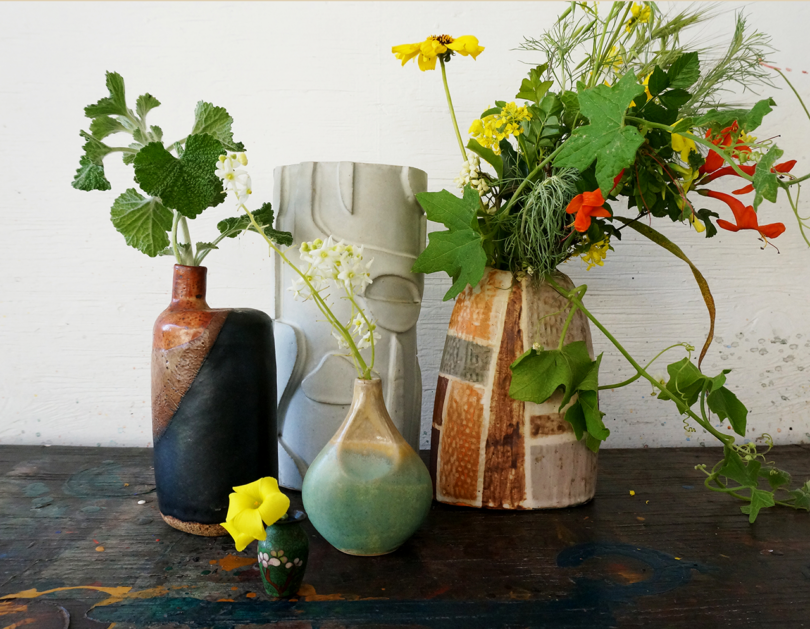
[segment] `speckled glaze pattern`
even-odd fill
[[[266,593],[273,598],[284,598],[294,596],[301,586],[307,568],[309,552],[309,541],[306,533],[301,525],[307,518],[306,513],[295,510],[288,513],[287,517],[266,528],[267,539],[258,542],[258,556],[259,568]]]
[[[175,265],[171,304],[156,320],[153,333],[152,370],[152,403],[155,474],[160,511],[164,521],[173,527],[195,535],[214,536],[227,534],[219,524],[225,520],[229,494],[234,486],[251,482],[262,476],[277,476],[277,447],[275,423],[275,369],[272,322],[263,312],[247,309],[211,309],[206,302],[206,268]]]
[[[556,347],[567,313],[565,300],[548,285],[527,278],[517,282],[510,272],[488,269],[477,287],[468,287],[457,299],[449,326],[438,380],[432,429],[431,468],[436,499],[447,504],[499,509],[532,509],[565,507],[586,502],[594,496],[596,484],[596,455],[575,438],[572,428],[558,409],[561,399],[559,392],[543,404],[515,401],[508,396],[511,379],[510,364],[535,343],[545,347]],[[566,342],[585,341],[593,357],[588,321],[581,311],[576,313],[567,333]],[[567,287],[573,286],[568,276],[558,274],[557,280]]]

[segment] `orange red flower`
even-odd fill
[[[782,234],[786,229],[784,223],[774,223],[760,226],[758,223],[758,216],[752,206],[745,206],[743,202],[731,195],[715,191],[708,190],[701,193],[707,196],[723,201],[730,207],[735,218],[736,224],[731,223],[720,218],[716,222],[718,226],[729,231],[735,232],[748,229],[757,231],[764,238],[775,238]]]
[[[577,232],[586,232],[590,226],[592,217],[611,217],[610,211],[603,207],[605,202],[601,190],[598,189],[594,191],[582,193],[574,197],[565,210],[569,214],[577,213],[573,225]]]

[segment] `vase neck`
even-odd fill
[[[353,397],[349,413],[333,439],[340,441],[344,440],[396,444],[404,441],[391,419],[385,404],[381,380],[377,378],[371,380],[355,379]]]
[[[172,298],[169,310],[205,310],[209,309],[206,299],[207,268],[200,266],[186,266],[175,264],[174,268],[172,294]]]

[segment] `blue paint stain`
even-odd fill
[[[643,596],[659,595],[687,584],[691,579],[692,571],[708,572],[709,568],[698,563],[676,560],[673,556],[656,550],[623,544],[605,543],[588,543],[565,549],[556,557],[559,568],[575,568],[596,557],[627,557],[645,563],[650,579],[630,584],[617,583],[606,578],[573,577],[574,587],[567,597],[551,600],[498,601],[494,600],[471,601],[444,599],[419,600],[321,601],[256,600],[233,602],[215,602],[187,597],[167,597],[155,599],[133,599],[107,606],[93,608],[87,614],[88,618],[102,622],[135,623],[141,625],[178,623],[194,628],[211,627],[214,618],[216,629],[233,629],[250,624],[283,623],[309,624],[314,629],[327,626],[364,626],[368,625],[415,626],[437,629],[468,629],[472,627],[533,627],[606,629],[617,626],[615,612]]]
[[[682,485],[683,488],[689,490],[694,489],[694,486],[692,485]]]
[[[27,497],[36,497],[49,492],[49,490],[45,484],[40,482],[30,483],[25,489],[23,494]]]

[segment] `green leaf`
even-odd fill
[[[663,400],[678,399],[690,407],[696,402],[708,378],[702,374],[696,366],[687,357],[666,367],[669,375],[669,379],[664,390],[658,394],[658,398]]]
[[[455,297],[468,285],[476,285],[483,276],[487,261],[480,232],[472,227],[481,200],[476,192],[468,185],[464,190],[464,197],[460,199],[445,190],[434,193],[418,193],[417,200],[424,209],[429,220],[442,223],[449,231],[429,233],[429,244],[413,265],[412,271],[416,273],[430,273],[444,271],[455,281],[444,297],[445,301]]]
[[[128,165],[134,163],[137,152],[135,153],[123,153],[123,163]],[[128,145],[128,147],[134,149],[139,152],[143,148],[143,144],[135,142]]]
[[[238,151],[244,151],[244,146],[242,143],[234,141],[231,127],[233,122],[232,118],[224,108],[215,106],[209,102],[198,101],[195,111],[195,121],[190,135],[207,134],[217,139],[227,150]]]
[[[710,327],[708,335],[700,354],[698,363],[699,367],[707,352],[713,338],[716,312],[715,301],[704,276],[678,246],[656,230],[639,221],[635,221],[614,215],[613,219],[623,223],[654,242],[688,264],[698,285],[710,316]]]
[[[696,212],[696,217],[703,222],[706,228],[705,235],[706,238],[711,238],[717,234],[717,228],[711,220],[712,217],[717,218],[720,216],[716,213],[705,208],[702,208]]]
[[[90,128],[90,132],[91,136],[99,141],[112,134],[120,132],[125,132],[128,130],[118,119],[107,116],[98,116],[91,121]]]
[[[693,85],[700,77],[700,65],[697,52],[688,52],[680,55],[671,65],[667,73],[669,81],[669,87],[673,89],[687,89]]]
[[[714,133],[730,126],[733,122],[737,121],[740,131],[751,132],[761,125],[764,116],[771,112],[776,103],[770,97],[757,102],[752,109],[748,110],[743,109],[711,110],[694,121],[694,126],[699,127],[711,128]]]
[[[85,107],[85,113],[86,117],[93,118],[103,115],[119,115],[126,116],[128,112],[126,104],[124,80],[118,73],[112,72],[106,72],[106,83],[109,93],[109,97],[105,97],[99,100],[96,104]]]
[[[759,476],[765,478],[768,482],[772,490],[775,490],[785,485],[789,485],[792,479],[789,473],[780,469],[773,467],[760,468]]]
[[[607,195],[613,186],[613,179],[622,169],[633,165],[638,148],[643,144],[644,139],[635,127],[624,125],[624,115],[631,102],[645,91],[639,84],[631,71],[625,75],[612,87],[601,85],[579,92],[579,101],[582,113],[589,119],[590,124],[576,129],[555,159],[554,165],[559,168],[571,167],[583,171],[596,161],[595,175],[603,194]]]
[[[530,355],[511,365],[512,377],[509,394],[512,399],[540,403],[547,401],[558,389],[563,389],[563,396],[560,406],[560,411],[584,382],[583,390],[594,390],[597,383],[595,374],[598,370],[601,356],[595,361],[591,360],[585,341],[577,341],[565,345],[562,350],[536,351]]]
[[[738,453],[726,447],[724,464],[718,472],[718,474],[733,480],[743,487],[756,488],[758,483],[758,474],[761,466],[760,462],[755,460],[751,461],[746,465]]]
[[[150,94],[146,93],[138,97],[136,104],[136,111],[138,116],[142,119],[144,119],[149,111],[161,105],[161,102]]]
[[[130,188],[120,195],[115,201],[111,209],[111,219],[114,226],[125,238],[127,244],[141,251],[152,258],[159,255],[163,249],[169,245],[169,238],[167,233],[172,227],[173,214],[155,197],[145,198],[137,190]]]
[[[741,436],[745,435],[746,424],[748,409],[739,400],[735,394],[725,387],[721,387],[708,395],[707,402],[710,409],[717,415],[720,420],[728,419],[734,431]]]
[[[471,138],[465,147],[477,154],[494,168],[499,179],[503,177],[503,161],[501,156],[495,154],[491,149],[484,147],[475,139]]]
[[[459,295],[469,285],[474,286],[482,279],[488,259],[483,248],[480,234],[471,229],[461,231],[451,232],[434,232],[429,235],[429,242],[428,246],[413,265],[412,272],[417,273],[430,273],[444,271],[455,281],[444,297],[444,302]]]
[[[542,76],[547,70],[548,64],[542,64],[530,70],[528,79],[523,78],[519,93],[514,97],[539,103],[549,88],[553,85],[553,81],[543,81]]]
[[[794,500],[793,505],[795,509],[804,509],[810,511],[810,480],[806,484],[799,488],[789,492],[791,496]]]
[[[746,514],[749,514],[749,523],[753,524],[755,521],[761,509],[766,508],[773,507],[775,504],[773,493],[769,491],[757,489],[752,489],[751,498],[750,496],[751,504],[741,507],[741,511]]]
[[[160,141],[163,137],[163,132],[162,130],[159,126],[153,125],[150,128],[151,132],[156,139],[156,140]]]
[[[271,203],[264,203],[260,209],[253,212],[254,218],[263,230],[266,235],[277,244],[288,246],[292,245],[293,241],[292,233],[273,230],[274,214]],[[241,233],[246,230],[259,233],[252,224],[247,214],[239,216],[225,219],[217,223],[217,228],[221,234],[225,234],[228,238],[235,238]]]
[[[587,421],[585,417],[585,412],[581,404],[577,401],[568,408],[564,418],[573,428],[577,440],[581,440],[584,434],[587,434]]]
[[[79,134],[88,141],[82,146],[86,157],[93,163],[99,165],[103,164],[103,158],[112,151],[112,148],[103,143],[86,132],[82,130]]]
[[[166,207],[176,210],[188,218],[193,218],[209,207],[215,206],[223,202],[226,196],[221,181],[214,173],[218,156],[224,152],[222,144],[210,135],[193,135],[188,138],[183,156],[178,159],[166,150],[160,142],[150,143],[140,150],[135,159],[135,178],[145,192],[156,197],[160,197]]]
[[[670,90],[660,95],[659,99],[666,108],[677,111],[691,99],[691,95],[686,90],[680,89]]]
[[[659,66],[655,66],[648,82],[648,89],[652,96],[655,97],[659,95],[669,87],[669,79],[667,75]]]
[[[771,171],[777,160],[785,153],[774,144],[760,160],[756,167],[753,178],[753,183],[755,191],[755,195],[753,206],[756,211],[764,198],[772,203],[776,203],[780,183],[777,174]]]
[[[596,391],[579,391],[578,396],[577,403],[582,407],[586,423],[588,434],[596,440],[596,449],[590,448],[594,451],[598,451],[599,442],[605,441],[610,434],[610,430],[605,427],[602,419],[605,414],[599,410],[598,403],[598,395]]]
[[[76,189],[85,191],[98,190],[104,191],[111,189],[111,184],[106,178],[103,165],[93,163],[86,154],[80,158],[80,165],[76,172],[72,185]]]
[[[673,133],[685,132],[689,132],[694,125],[694,119],[690,118],[684,118],[676,123],[673,127]]]
[[[208,242],[196,242],[196,251],[198,255],[202,252],[212,250],[218,250],[218,247],[212,243]]]

